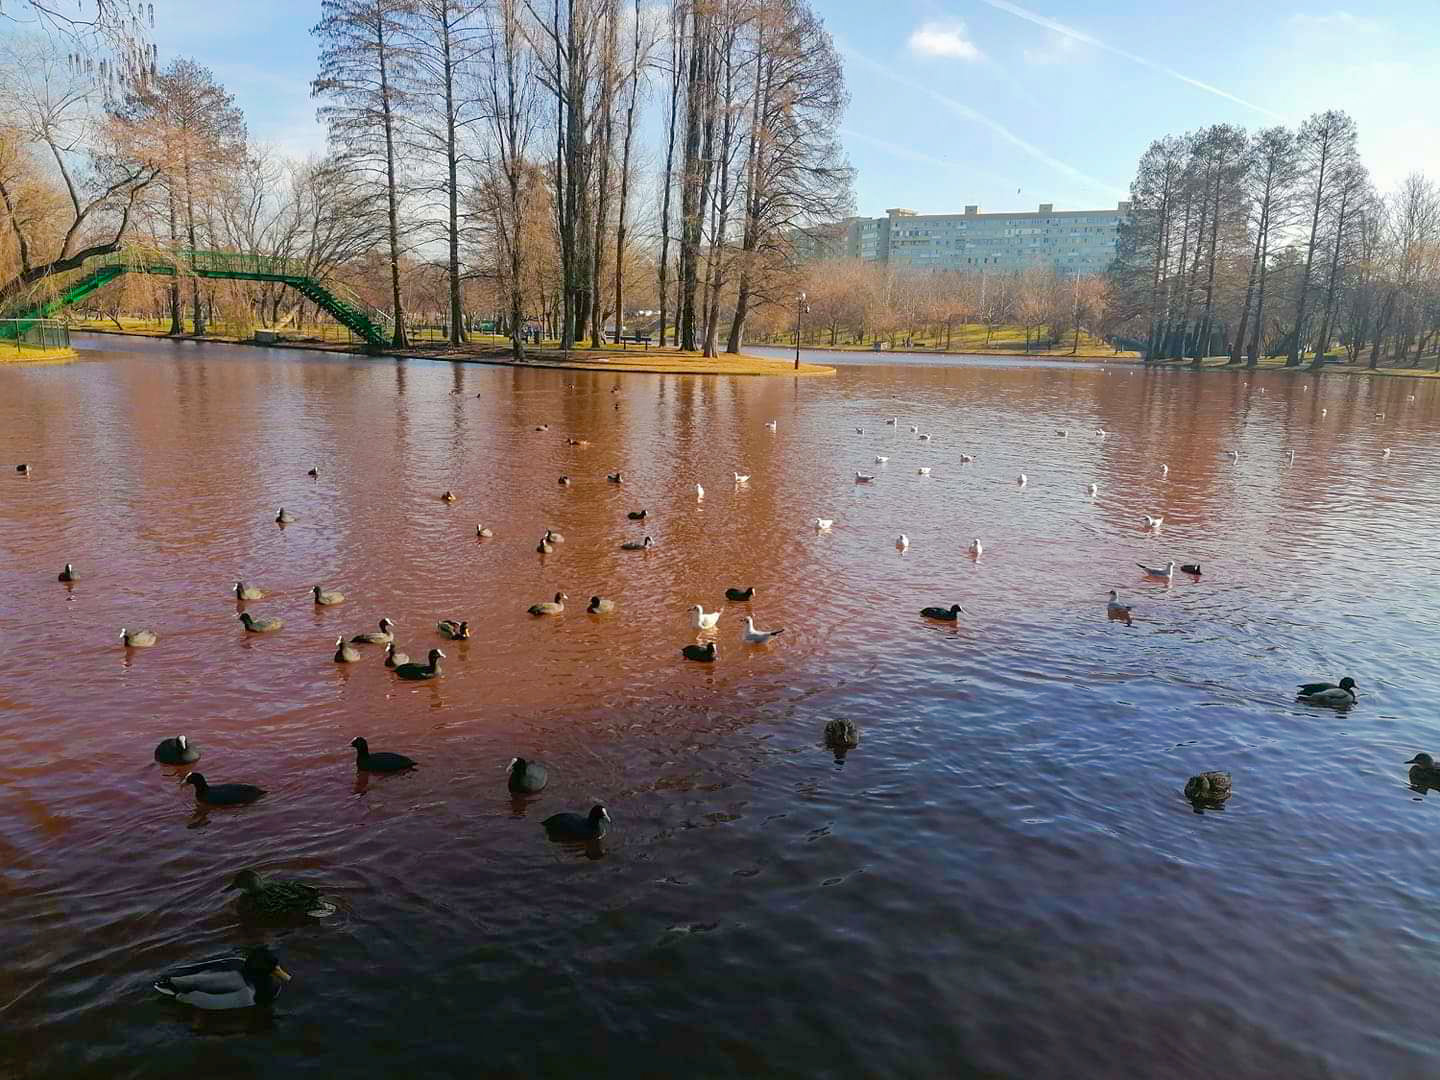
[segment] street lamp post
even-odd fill
[[[809,312],[806,293],[802,291],[798,294],[797,303],[795,358],[794,368],[798,371],[800,364],[801,320],[802,314]]]

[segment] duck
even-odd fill
[[[1202,576],[1201,564],[1196,563],[1190,564],[1182,564],[1180,568],[1182,572],[1196,576]]]
[[[192,764],[201,757],[201,752],[189,744],[188,738],[182,734],[161,741],[154,750],[154,760],[162,764],[171,765]]]
[[[1097,437],[1103,440],[1108,437],[1109,432],[1102,428],[1097,428],[1094,433]]]
[[[569,476],[562,476],[558,478],[558,486],[571,486],[571,480]]]
[[[288,524],[296,522],[296,517],[282,507],[277,509],[276,515],[274,521],[279,524]]]
[[[1154,529],[1158,528],[1162,525],[1164,520],[1163,516],[1154,516],[1147,514],[1142,516],[1145,529]]]
[[[1116,618],[1129,618],[1133,612],[1132,606],[1120,603],[1118,591],[1112,589],[1109,593],[1109,597],[1107,605],[1107,614]]]
[[[542,791],[548,782],[548,771],[546,766],[541,762],[514,756],[507,767],[507,787],[512,794],[534,794]]]
[[[727,600],[738,602],[747,602],[753,599],[755,592],[755,588],[753,585],[743,589],[736,587],[727,588],[725,594]]]
[[[960,604],[953,604],[948,608],[937,606],[924,607],[921,611],[921,615],[926,618],[944,621],[957,621],[960,614],[968,614]]]
[[[334,658],[335,663],[353,663],[361,660],[361,652],[350,644],[345,642],[343,636],[337,636]]]
[[[307,476],[314,478],[319,478],[320,472],[317,466],[312,466],[307,472]]]
[[[1355,689],[1356,684],[1354,679],[1348,676],[1342,678],[1338,685],[1321,682],[1303,684],[1298,687],[1297,700],[1305,703],[1338,707],[1347,707],[1354,704],[1357,700]]]
[[[128,648],[142,648],[154,646],[157,641],[157,636],[153,631],[147,630],[128,631],[125,627],[120,630],[120,637],[124,646]]]
[[[876,464],[886,464],[889,460],[889,456],[880,455],[876,455],[874,459]]]
[[[696,482],[695,487],[695,491],[697,500],[703,500],[705,495],[705,491],[702,485]]]
[[[1206,807],[1217,808],[1231,797],[1231,777],[1228,772],[1206,771],[1188,779],[1184,787],[1184,794],[1187,799],[1198,807]]]
[[[567,595],[562,592],[556,592],[553,601],[536,603],[528,607],[528,613],[534,616],[558,615],[564,611],[564,601],[568,599]]]
[[[1026,487],[1028,483],[1028,477],[1025,473],[1020,473],[1017,478],[1017,485],[1020,489]]]
[[[386,644],[386,657],[383,665],[389,668],[395,668],[410,663],[410,657],[406,654],[396,650],[395,642],[392,640]]]
[[[627,514],[627,518],[630,520],[637,521],[645,520],[648,516],[648,509],[642,509],[637,511],[632,511]]]
[[[275,617],[256,617],[247,612],[242,612],[236,616],[243,624],[246,631],[250,633],[265,633],[278,631],[283,628],[283,620]]]
[[[358,770],[370,772],[397,772],[410,769],[418,765],[415,760],[405,755],[392,752],[371,752],[364,737],[356,736],[349,745],[356,750],[356,765]]]
[[[897,548],[902,552],[908,550],[910,543],[908,536],[902,533],[897,538],[895,542]]]
[[[396,665],[393,670],[398,677],[409,680],[426,680],[434,678],[441,674],[440,660],[447,657],[440,649],[430,649],[428,656],[428,664],[422,664],[411,662]]]
[[[1098,484],[1093,482],[1088,485],[1087,494],[1092,498],[1098,496]]]
[[[437,623],[436,628],[441,635],[452,640],[465,640],[471,637],[468,621],[462,620],[452,620],[446,619]]]
[[[709,663],[714,662],[718,654],[718,650],[715,642],[709,642],[704,645],[689,644],[682,648],[682,654],[686,659],[699,662]]]
[[[858,730],[854,722],[848,719],[832,719],[825,724],[824,731],[825,744],[833,749],[844,750],[854,749],[859,744]]]
[[[923,476],[927,476],[931,475],[931,467],[919,467],[917,470],[917,475]]]
[[[250,948],[245,954],[217,957],[175,968],[161,976],[153,985],[157,991],[184,1004],[208,1011],[219,1011],[270,1005],[279,993],[281,984],[292,979],[270,949],[264,945]]]
[[[382,617],[379,621],[379,631],[362,633],[356,635],[351,638],[351,643],[362,644],[390,644],[393,640],[393,632],[395,625],[388,617]]]
[[[628,541],[621,544],[619,549],[628,551],[643,550],[647,550],[654,546],[653,538],[647,535],[642,541]]]
[[[79,576],[74,569],[72,564],[66,563],[57,576],[57,580],[64,583],[71,583],[77,581]]]
[[[1440,788],[1440,767],[1437,767],[1432,756],[1425,752],[1420,752],[1404,763],[1411,766],[1409,773],[1409,781],[1412,786],[1423,788],[1431,787]]]
[[[239,805],[253,803],[266,794],[266,790],[257,786],[243,783],[233,783],[210,785],[202,773],[190,772],[181,782],[182,787],[188,785],[194,787],[196,800],[211,805]]]
[[[238,600],[254,600],[263,599],[265,595],[263,591],[255,587],[248,586],[242,581],[237,580],[234,584],[233,590],[235,595]]]
[[[765,644],[775,637],[783,633],[783,628],[767,631],[757,630],[754,625],[753,617],[746,615],[745,620],[745,628],[743,634],[744,641],[751,644]]]
[[[321,586],[317,584],[311,588],[316,606],[333,606],[344,602],[345,598],[342,593],[331,591],[324,591]]]
[[[494,535],[493,529],[480,523],[476,524],[476,534],[477,538],[492,538]]]
[[[692,627],[698,630],[708,630],[716,628],[723,609],[707,613],[699,603],[690,607]]]
[[[440,497],[442,501],[449,503],[453,503],[458,500],[456,496],[452,490],[447,489]]]
[[[587,815],[570,812],[558,813],[544,819],[541,823],[547,834],[553,839],[577,841],[598,840],[607,834],[610,821],[608,812],[603,805],[596,804]]]
[[[607,481],[614,484],[623,484],[623,473],[619,471],[613,473],[607,474]]]
[[[241,893],[238,904],[242,911],[253,915],[274,916],[303,914],[315,918],[324,918],[336,913],[336,905],[324,896],[319,889],[300,881],[287,879],[269,880],[253,869],[243,869],[236,874],[226,891],[237,890]]]
[[[834,523],[834,519],[826,519],[817,517],[813,523],[817,531],[829,531],[832,527]]]
[[[565,542],[565,537],[551,529],[547,528],[543,538],[552,544],[559,544]]]
[[[594,614],[608,614],[613,613],[615,609],[614,601],[597,595],[591,597],[587,609],[587,613]]]
[[[1167,581],[1173,579],[1173,576],[1176,564],[1171,560],[1164,569],[1151,567],[1139,563],[1135,564],[1149,577],[1166,579]]]
[[[737,472],[732,472],[734,483],[738,485],[747,483],[751,478],[750,474],[741,474]]]
[[[857,470],[855,474],[855,483],[868,483],[873,482],[877,477],[873,474],[865,474]]]
[[[542,536],[541,540],[537,545],[536,551],[542,555],[554,553],[555,548],[554,544],[546,537]]]

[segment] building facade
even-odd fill
[[[1055,211],[1053,204],[1040,204],[1036,212],[981,213],[976,205],[967,206],[963,214],[922,215],[907,209],[888,209],[884,218],[851,218],[847,223],[846,256],[888,263],[896,267],[955,270],[1020,270],[1040,265],[1065,274],[1087,274],[1105,271],[1115,257],[1120,225],[1128,215],[1131,204],[1121,201],[1114,210]]]

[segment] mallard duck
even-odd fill
[[[535,616],[558,615],[564,611],[564,601],[568,599],[567,595],[562,592],[556,592],[553,601],[536,603],[528,607],[528,613]]]
[[[70,583],[78,580],[78,574],[74,569],[72,564],[66,563],[58,576],[58,581],[66,583]]]
[[[646,536],[642,541],[628,541],[620,545],[621,550],[633,551],[638,550],[647,550],[654,545],[654,541],[650,536]]]
[[[394,641],[387,642],[386,653],[386,658],[384,663],[387,668],[393,668],[410,663],[410,659],[408,654],[397,652]]]
[[[395,624],[387,617],[382,617],[379,621],[379,631],[357,634],[351,638],[352,643],[361,644],[388,644],[393,641],[393,631]]]
[[[283,508],[278,508],[274,521],[279,524],[286,524],[293,523],[297,520],[294,515]]]
[[[602,838],[607,834],[610,818],[605,808],[597,803],[587,815],[570,812],[558,813],[547,818],[542,822],[542,826],[551,838],[567,840],[592,840]]]
[[[335,913],[337,907],[328,900],[314,887],[296,880],[268,880],[255,870],[246,869],[237,873],[227,890],[240,890],[241,894],[238,904],[242,911],[264,916],[302,914],[317,918],[324,918]]]
[[[430,649],[428,656],[428,663],[423,665],[413,662],[398,664],[393,670],[397,676],[404,679],[417,681],[435,678],[441,673],[440,660],[447,657],[440,649]]]
[[[1192,777],[1185,783],[1184,796],[1193,803],[1202,806],[1217,806],[1231,797],[1231,777],[1229,773],[1214,771],[1208,771]]]
[[[514,794],[533,794],[542,790],[548,782],[548,768],[541,762],[528,760],[520,757],[514,757],[507,768],[509,791]]]
[[[444,637],[454,640],[462,640],[471,638],[468,621],[462,620],[441,620],[437,625],[436,629]]]
[[[138,648],[151,647],[157,643],[157,636],[154,632],[147,630],[128,631],[125,627],[120,630],[120,637],[124,646],[128,648]]]
[[[336,643],[336,651],[333,658],[336,663],[353,663],[361,660],[360,651],[350,644],[345,642],[343,636],[337,636]]]
[[[593,614],[611,614],[615,609],[615,605],[614,601],[597,595],[591,597],[587,608],[587,612]]]
[[[1440,788],[1440,767],[1437,767],[1432,756],[1425,752],[1419,752],[1405,763],[1411,766],[1409,773],[1409,781],[1412,786],[1423,788],[1431,787]]]
[[[263,599],[265,595],[263,591],[257,588],[245,585],[242,581],[236,581],[233,590],[238,600],[254,600]]]
[[[855,724],[850,719],[832,719],[825,724],[824,731],[825,743],[832,748],[848,750],[858,746],[858,730]]]
[[[937,606],[924,607],[921,611],[921,615],[926,618],[947,621],[957,621],[959,614],[968,614],[960,604],[954,604],[948,608]]]
[[[1354,704],[1358,698],[1355,692],[1355,680],[1348,676],[1341,679],[1338,685],[1320,682],[1299,685],[1297,693],[1297,700],[1312,704],[1343,707]]]
[[[392,752],[370,752],[366,738],[356,736],[349,745],[357,751],[356,765],[358,770],[373,772],[395,772],[407,770],[416,766],[417,762],[405,755]]]
[[[343,603],[345,598],[342,593],[331,591],[324,591],[320,585],[314,585],[312,589],[315,604],[319,606],[331,606]]]
[[[753,585],[744,589],[736,587],[727,588],[725,593],[727,600],[738,602],[744,602],[752,600],[755,594],[755,589]]]
[[[246,631],[250,633],[265,633],[278,631],[283,628],[283,620],[275,617],[256,617],[247,612],[241,612],[236,616],[243,624]]]
[[[192,764],[201,757],[200,751],[191,746],[185,735],[179,735],[162,741],[155,747],[154,758],[157,762],[168,765]]]
[[[691,644],[682,647],[682,655],[689,660],[707,663],[714,662],[718,654],[717,646],[713,641],[702,645]]]
[[[269,1005],[279,993],[281,983],[290,981],[291,977],[280,965],[274,953],[266,946],[257,946],[243,954],[212,958],[170,970],[153,984],[156,990],[185,1004],[205,1010],[216,1011]]]
[[[264,789],[254,785],[235,783],[210,785],[202,774],[192,771],[181,782],[182,786],[194,786],[196,801],[213,805],[240,805],[254,802],[267,793]]]

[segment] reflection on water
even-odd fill
[[[131,1076],[162,1054],[166,1071],[246,1076],[281,1059],[293,1074],[499,1072],[684,1074],[1048,1075],[1061,1059],[1078,1075],[1426,1075],[1435,1071],[1431,1008],[1440,906],[1424,866],[1436,810],[1409,788],[1405,760],[1440,743],[1433,621],[1439,386],[1398,379],[1160,372],[1086,365],[855,366],[827,379],[692,379],[351,359],[109,338],[97,362],[0,370],[0,461],[33,463],[0,497],[0,950],[0,1073]],[[296,977],[269,1018],[213,1030],[150,992],[147,975],[261,939]],[[245,865],[333,887],[347,897],[347,918],[276,929],[243,925],[223,887]],[[385,615],[413,660],[439,646],[438,619],[469,620],[436,681],[397,681],[374,644],[357,664],[334,663],[335,638],[369,630]],[[161,737],[194,737],[208,777],[268,788],[254,806],[204,809],[150,753]],[[614,821],[602,848],[547,843],[540,819],[604,801]],[[422,762],[404,777],[356,776],[349,740],[359,733]],[[1350,674],[1367,689],[1347,713],[1294,703],[1295,683]],[[684,661],[692,604],[722,611],[713,665]],[[1192,814],[1185,779],[1212,768],[1235,778],[1223,813]],[[550,785],[522,803],[506,790],[505,765],[516,755],[547,761]],[[286,621],[279,633],[247,636],[236,620],[235,580],[266,591],[247,610]],[[829,720],[854,721],[860,744],[837,754],[822,736]],[[786,634],[763,648],[741,641],[744,614]],[[560,616],[531,618],[527,606],[560,591],[577,598]],[[154,649],[119,648],[119,626],[154,628]],[[952,625],[922,620],[920,608],[958,603],[970,613]],[[1203,565],[1157,582],[1135,566]],[[314,582],[346,594],[343,605],[316,607]],[[546,527],[566,535],[551,556],[534,552]],[[592,594],[617,601],[603,620],[582,610]],[[657,544],[642,554],[618,546],[647,532]],[[1112,587],[1134,615],[1107,617]],[[82,574],[71,588],[55,580],[67,560]]]

